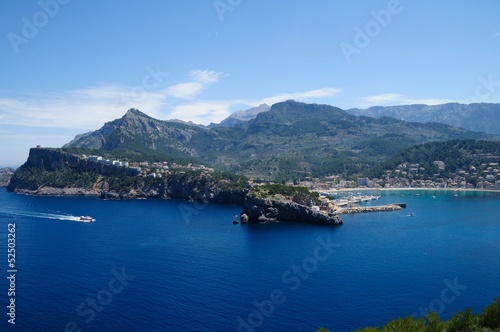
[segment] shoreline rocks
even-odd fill
[[[298,204],[288,200],[257,198],[247,194],[243,206],[243,210],[241,214],[241,219],[249,222],[250,223],[263,223],[278,222],[282,221],[287,222],[297,222],[313,224],[338,225],[341,225],[343,222],[337,214],[329,214],[319,211],[314,210],[307,206]]]

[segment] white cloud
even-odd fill
[[[195,97],[199,94],[205,89],[205,85],[198,82],[189,82],[187,83],[182,83],[170,86],[164,91],[167,95],[175,98],[184,99],[190,99]]]
[[[222,100],[220,101],[201,101],[184,104],[178,106],[174,106],[168,114],[169,119],[177,119],[185,121],[191,121],[200,124],[208,124],[211,122],[218,123],[228,117],[231,113],[231,108],[234,104],[238,104],[239,102],[235,100]]]
[[[11,125],[35,127],[70,128],[85,130],[95,129],[102,126],[105,122],[122,116],[128,108],[135,107],[141,109],[145,112],[149,112],[152,116],[156,114],[159,106],[163,105],[163,96],[157,92],[137,91],[126,87],[102,86],[48,94],[25,94],[15,98],[0,98],[0,118],[3,125]]]
[[[405,99],[404,102],[405,100],[404,104],[419,104],[430,105],[430,106],[434,105],[438,105],[448,103],[460,102],[459,101],[447,99]]]
[[[401,105],[416,104],[435,105],[447,103],[456,102],[456,101],[448,99],[416,99],[406,98],[403,94],[387,93],[385,94],[376,95],[372,96],[362,97],[358,106],[364,108],[374,106],[380,106]]]
[[[364,97],[363,96],[362,101],[369,103],[384,103],[396,101],[401,100],[404,96],[400,94],[386,93],[387,94],[383,94],[377,95]]]
[[[202,92],[211,84],[218,82],[222,73],[206,70],[192,70],[189,76],[192,81],[173,85],[164,90],[164,92],[167,96],[176,98],[181,99],[192,99],[198,96]]]
[[[290,93],[282,93],[277,95],[264,98],[257,103],[260,104],[265,103],[271,105],[275,103],[291,99],[299,101],[308,101],[312,99],[325,97],[329,97],[334,96],[342,92],[342,89],[332,88],[324,88],[320,89],[312,90],[302,92]]]
[[[15,98],[10,97],[6,98],[0,97],[0,120],[3,125],[10,125],[51,128],[70,128],[82,130],[93,130],[99,128],[106,122],[121,117],[130,108],[137,108],[151,116],[161,118],[163,112],[168,106],[167,102],[169,98],[178,99],[182,102],[193,100],[211,84],[218,82],[223,73],[206,70],[193,70],[188,74],[192,81],[172,85],[162,90],[151,91],[142,86],[130,87],[109,84],[73,90],[50,93],[24,93]]]
[[[213,71],[205,70],[192,70],[190,73],[190,77],[195,81],[203,83],[213,83],[218,82],[222,73]]]

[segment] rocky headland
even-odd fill
[[[330,214],[320,211],[314,210],[308,206],[296,203],[288,199],[280,198],[258,198],[251,195],[246,195],[243,207],[243,211],[240,217],[242,222],[257,223],[264,223],[284,221],[293,222],[301,222],[314,224],[339,225],[343,223],[340,217],[336,214],[330,213]]]
[[[141,176],[137,169],[104,164],[67,153],[58,149],[38,148],[32,148],[26,163],[15,172],[10,181],[7,190],[12,192],[37,195],[67,195],[96,196],[106,199],[127,199],[148,198],[177,199],[219,204],[233,204],[242,205],[246,194],[248,190],[241,188],[232,188],[227,185],[227,181],[215,178],[209,173],[202,173],[174,172],[161,178],[152,178]]]
[[[241,221],[251,223],[263,223],[285,221],[332,225],[339,225],[343,223],[338,215],[326,213],[312,209],[304,202],[309,202],[309,196],[304,196],[300,199],[278,195],[258,197],[249,186],[242,186],[213,173],[205,172],[171,171],[160,178],[145,176],[138,170],[133,168],[109,165],[93,161],[83,157],[67,153],[59,149],[39,148],[31,148],[27,162],[17,169],[10,180],[7,190],[12,192],[36,195],[61,195],[96,196],[105,199],[131,199],[146,198],[187,200],[207,204],[227,204],[243,206]]]
[[[9,184],[10,180],[14,173],[14,171],[12,168],[8,167],[6,168],[0,168],[0,187],[5,187]]]

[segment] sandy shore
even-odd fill
[[[356,188],[335,189],[331,190],[320,190],[317,192],[334,193],[352,192],[371,191],[427,191],[458,192],[485,192],[500,193],[500,190],[488,189],[467,189],[445,188],[415,188],[411,187],[395,188],[373,188],[360,187]]]

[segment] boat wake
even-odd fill
[[[82,220],[80,216],[67,215],[63,214],[45,213],[40,212],[22,211],[0,211],[0,214],[6,217],[12,218],[21,217],[27,217],[44,219],[63,220],[71,221],[86,222],[90,222],[90,220]],[[94,221],[94,219],[91,220]]]

